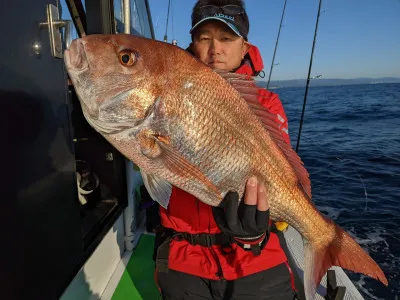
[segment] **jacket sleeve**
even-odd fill
[[[262,105],[271,113],[276,114],[276,120],[275,120],[278,124],[281,131],[282,136],[285,142],[290,145],[290,139],[288,129],[288,122],[287,117],[280,99],[279,99],[278,95],[265,89],[260,89],[259,92],[260,95],[259,100]]]

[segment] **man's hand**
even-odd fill
[[[268,240],[269,208],[269,204],[267,198],[267,191],[262,183],[259,183],[255,177],[251,177],[247,182],[243,201],[239,202],[238,192],[228,192],[220,206],[213,208],[213,214],[216,222],[222,232],[235,238],[239,245],[246,249],[257,250],[255,254],[259,254],[260,247],[265,245],[266,238]]]

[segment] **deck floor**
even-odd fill
[[[119,283],[112,297],[112,300],[124,300],[128,299],[141,300],[139,299],[148,300],[156,300],[160,299],[160,294],[154,279],[154,271],[155,267],[152,259],[154,243],[154,236],[145,234],[144,233],[141,237],[137,246],[133,252]]]

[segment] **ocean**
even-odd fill
[[[388,287],[368,277],[350,272],[346,272],[366,299],[400,299],[400,83],[395,84],[378,84],[323,87],[311,87],[309,91],[299,150],[299,154],[310,174],[313,199],[320,210],[349,232],[382,268],[390,282]],[[284,106],[289,122],[289,132],[294,150],[296,145],[305,88],[281,88],[272,91],[278,94]]]

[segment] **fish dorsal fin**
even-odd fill
[[[311,185],[308,172],[305,168],[303,163],[300,158],[290,145],[285,142],[282,136],[282,130],[279,126],[282,124],[276,121],[278,116],[267,111],[266,109],[261,103],[264,93],[259,93],[266,90],[257,86],[252,76],[233,73],[219,70],[214,71],[230,83],[241,95],[243,99],[247,102],[249,107],[252,111],[259,119],[264,126],[271,137],[282,151],[290,163],[306,195],[311,199]]]

